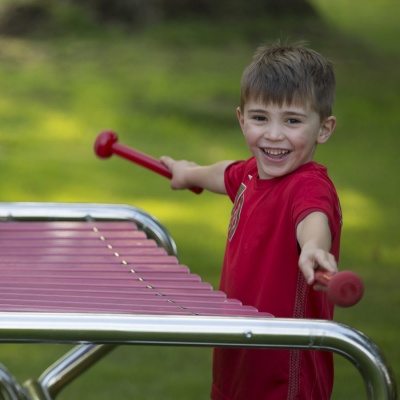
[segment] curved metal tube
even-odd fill
[[[0,399],[5,400],[26,400],[27,396],[25,390],[20,385],[12,374],[8,371],[9,370],[0,363]]]
[[[382,399],[393,400],[397,398],[395,382],[391,371],[387,365],[379,348],[365,335],[346,325],[328,321],[260,318],[181,316],[174,317],[170,316],[70,314],[16,313],[0,313],[2,328],[0,332],[0,342],[18,340],[18,342],[35,343],[39,342],[50,343],[141,344],[174,345],[190,345],[216,347],[236,347],[315,350],[325,350],[335,352],[345,357],[355,365],[363,377],[368,399]],[[57,392],[58,388],[54,386],[59,380],[41,379],[46,383],[48,392]]]
[[[89,344],[87,345],[80,345],[75,347],[47,369],[39,378],[37,382],[41,387],[47,398],[52,399],[66,386],[85,371],[115,348],[117,346],[111,345],[105,345]]]

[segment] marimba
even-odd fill
[[[156,344],[300,349],[334,351],[348,358],[359,370],[365,382],[367,397],[371,399],[396,399],[396,386],[390,369],[386,364],[379,348],[366,336],[350,327],[329,321],[279,319],[230,298],[203,281],[186,266],[179,263],[175,243],[165,227],[151,215],[135,207],[114,205],[34,203],[2,203],[0,207],[0,336],[1,342],[36,343],[80,343],[39,377],[20,385],[5,367],[0,367],[0,393],[4,399],[52,399],[77,376],[107,354],[117,344]]]

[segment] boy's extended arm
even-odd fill
[[[223,194],[227,194],[224,181],[224,177],[225,169],[234,161],[223,161],[207,166],[200,166],[192,162],[184,160],[177,161],[167,156],[160,157],[160,161],[169,169],[172,175],[171,182],[171,187],[174,189],[186,189],[192,187],[200,187],[215,193]]]
[[[334,256],[329,251],[331,247],[331,234],[329,226],[328,218],[323,212],[312,212],[298,224],[296,233],[297,235],[297,240],[301,249],[299,260],[299,267],[303,274],[308,284],[312,284],[314,281],[314,271],[319,267],[331,272],[337,272],[337,264]]]

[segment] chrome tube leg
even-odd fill
[[[105,356],[117,346],[111,345],[106,345],[87,344],[76,346],[42,373],[37,381],[28,381],[24,385],[35,400],[51,400],[55,398],[61,390],[88,369],[99,360]]]
[[[7,368],[0,364],[0,400],[27,400],[28,398],[27,394],[23,387],[19,384],[13,375],[9,372]]]

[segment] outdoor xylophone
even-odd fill
[[[214,289],[178,261],[175,243],[167,231],[154,217],[137,208],[117,205],[33,203],[2,203],[0,209],[0,341],[24,343],[81,343],[38,377],[21,385],[6,368],[0,366],[0,396],[4,399],[53,399],[69,383],[119,344],[154,344],[275,348],[334,351],[348,358],[359,370],[365,382],[367,399],[396,399],[396,386],[390,370],[377,346],[366,336],[350,327],[330,321],[278,319],[228,297],[223,292]]]

